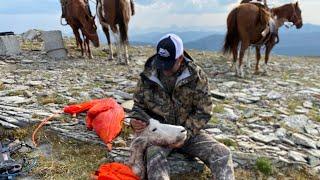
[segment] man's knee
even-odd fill
[[[203,159],[206,163],[206,164],[212,168],[212,167],[217,166],[224,166],[228,164],[230,164],[230,160],[232,163],[232,157],[230,149],[223,144],[218,142],[212,142],[212,144],[211,144],[206,147],[204,147],[204,149],[202,152],[205,159]]]
[[[147,173],[148,179],[153,180],[168,180],[169,178],[169,168],[167,158],[166,158],[170,151],[171,150],[167,149],[157,146],[151,146],[146,149],[145,155],[147,163]]]
[[[213,179],[221,180],[219,179],[230,180],[234,180],[234,173],[233,166],[232,155],[230,149],[228,148],[223,144],[219,144],[221,143],[217,144],[215,148],[212,149],[212,153],[213,152],[210,157],[209,155],[208,161],[208,165],[212,171]]]

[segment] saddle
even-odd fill
[[[62,21],[62,19],[66,19],[67,9],[66,11],[66,6],[67,6],[69,1],[67,0],[60,0],[62,10],[61,19],[61,25],[67,25],[68,23],[67,24],[63,24]],[[86,4],[86,7],[88,11],[90,16],[92,17],[91,9],[90,8],[89,4],[89,0],[84,0]]]

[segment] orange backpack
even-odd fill
[[[107,98],[109,99],[104,99],[94,100],[80,104],[68,106],[64,108],[64,113],[75,114],[80,113],[88,110],[86,118],[86,124],[87,128],[91,130],[93,129],[97,134],[104,142],[107,146],[110,151],[112,147],[111,141],[116,138],[121,131],[123,123],[125,117],[125,113],[122,107],[112,98]]]
[[[93,178],[93,179],[100,180],[139,180],[140,178],[134,174],[131,168],[125,165],[118,163],[111,163],[109,164],[105,164],[100,166],[99,170],[97,171],[96,172]]]

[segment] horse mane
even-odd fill
[[[284,13],[284,9],[289,9],[286,7],[292,7],[292,3],[287,3],[289,4],[285,4],[283,5],[278,7],[272,8],[270,10],[272,14],[276,14],[281,16],[285,16],[283,15]]]

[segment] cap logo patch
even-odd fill
[[[158,54],[162,57],[166,57],[166,58],[170,56],[170,52],[169,54],[168,50],[161,48],[160,47]]]

